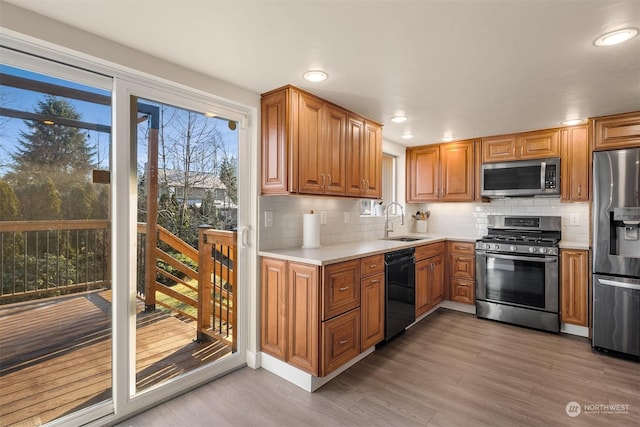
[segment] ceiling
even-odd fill
[[[384,124],[384,138],[407,146],[440,142],[444,136],[463,139],[559,126],[562,120],[640,110],[640,36],[624,44],[606,48],[593,46],[594,39],[603,32],[628,26],[640,27],[640,1],[546,1],[540,0],[518,1],[400,1],[334,1],[98,0],[7,0],[13,4],[260,94],[286,84],[292,84]],[[301,79],[304,71],[320,68],[330,75],[325,82],[312,84]],[[402,124],[391,123],[389,118],[399,113],[406,113],[410,119]],[[408,131],[416,136],[409,141],[400,137]]]

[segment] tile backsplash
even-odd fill
[[[260,201],[260,209],[259,246],[261,250],[290,248],[302,246],[302,215],[312,210],[316,212],[326,211],[326,224],[321,225],[320,241],[323,246],[345,242],[380,238],[384,236],[384,217],[360,217],[360,200],[354,199],[295,196],[261,196]],[[441,234],[453,237],[478,238],[487,233],[487,215],[496,214],[537,215],[554,215],[562,217],[562,240],[584,244],[588,244],[590,229],[589,203],[560,203],[559,198],[513,198],[511,199],[496,199],[488,203],[444,203],[410,204],[405,207],[406,219],[405,226],[401,226],[399,217],[389,218],[396,235],[409,232],[416,232],[416,223],[410,216],[417,211],[429,210],[431,215],[428,221],[428,233]],[[265,211],[273,212],[273,226],[265,228]]]

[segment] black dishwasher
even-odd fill
[[[405,328],[415,321],[415,265],[414,248],[410,248],[387,253],[385,255],[385,281],[386,285],[385,292],[385,341],[390,339],[405,330]]]

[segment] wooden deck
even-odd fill
[[[111,398],[111,314],[110,291],[105,291],[62,298],[56,298],[0,307],[0,426],[19,425],[29,426],[42,424],[66,414]],[[217,342],[197,343],[193,341],[196,336],[195,323],[187,323],[159,312],[144,313],[140,304],[137,317],[136,380],[138,391],[230,354],[230,347]]]

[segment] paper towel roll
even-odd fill
[[[320,248],[320,215],[313,213],[303,214],[303,243],[302,248]]]

